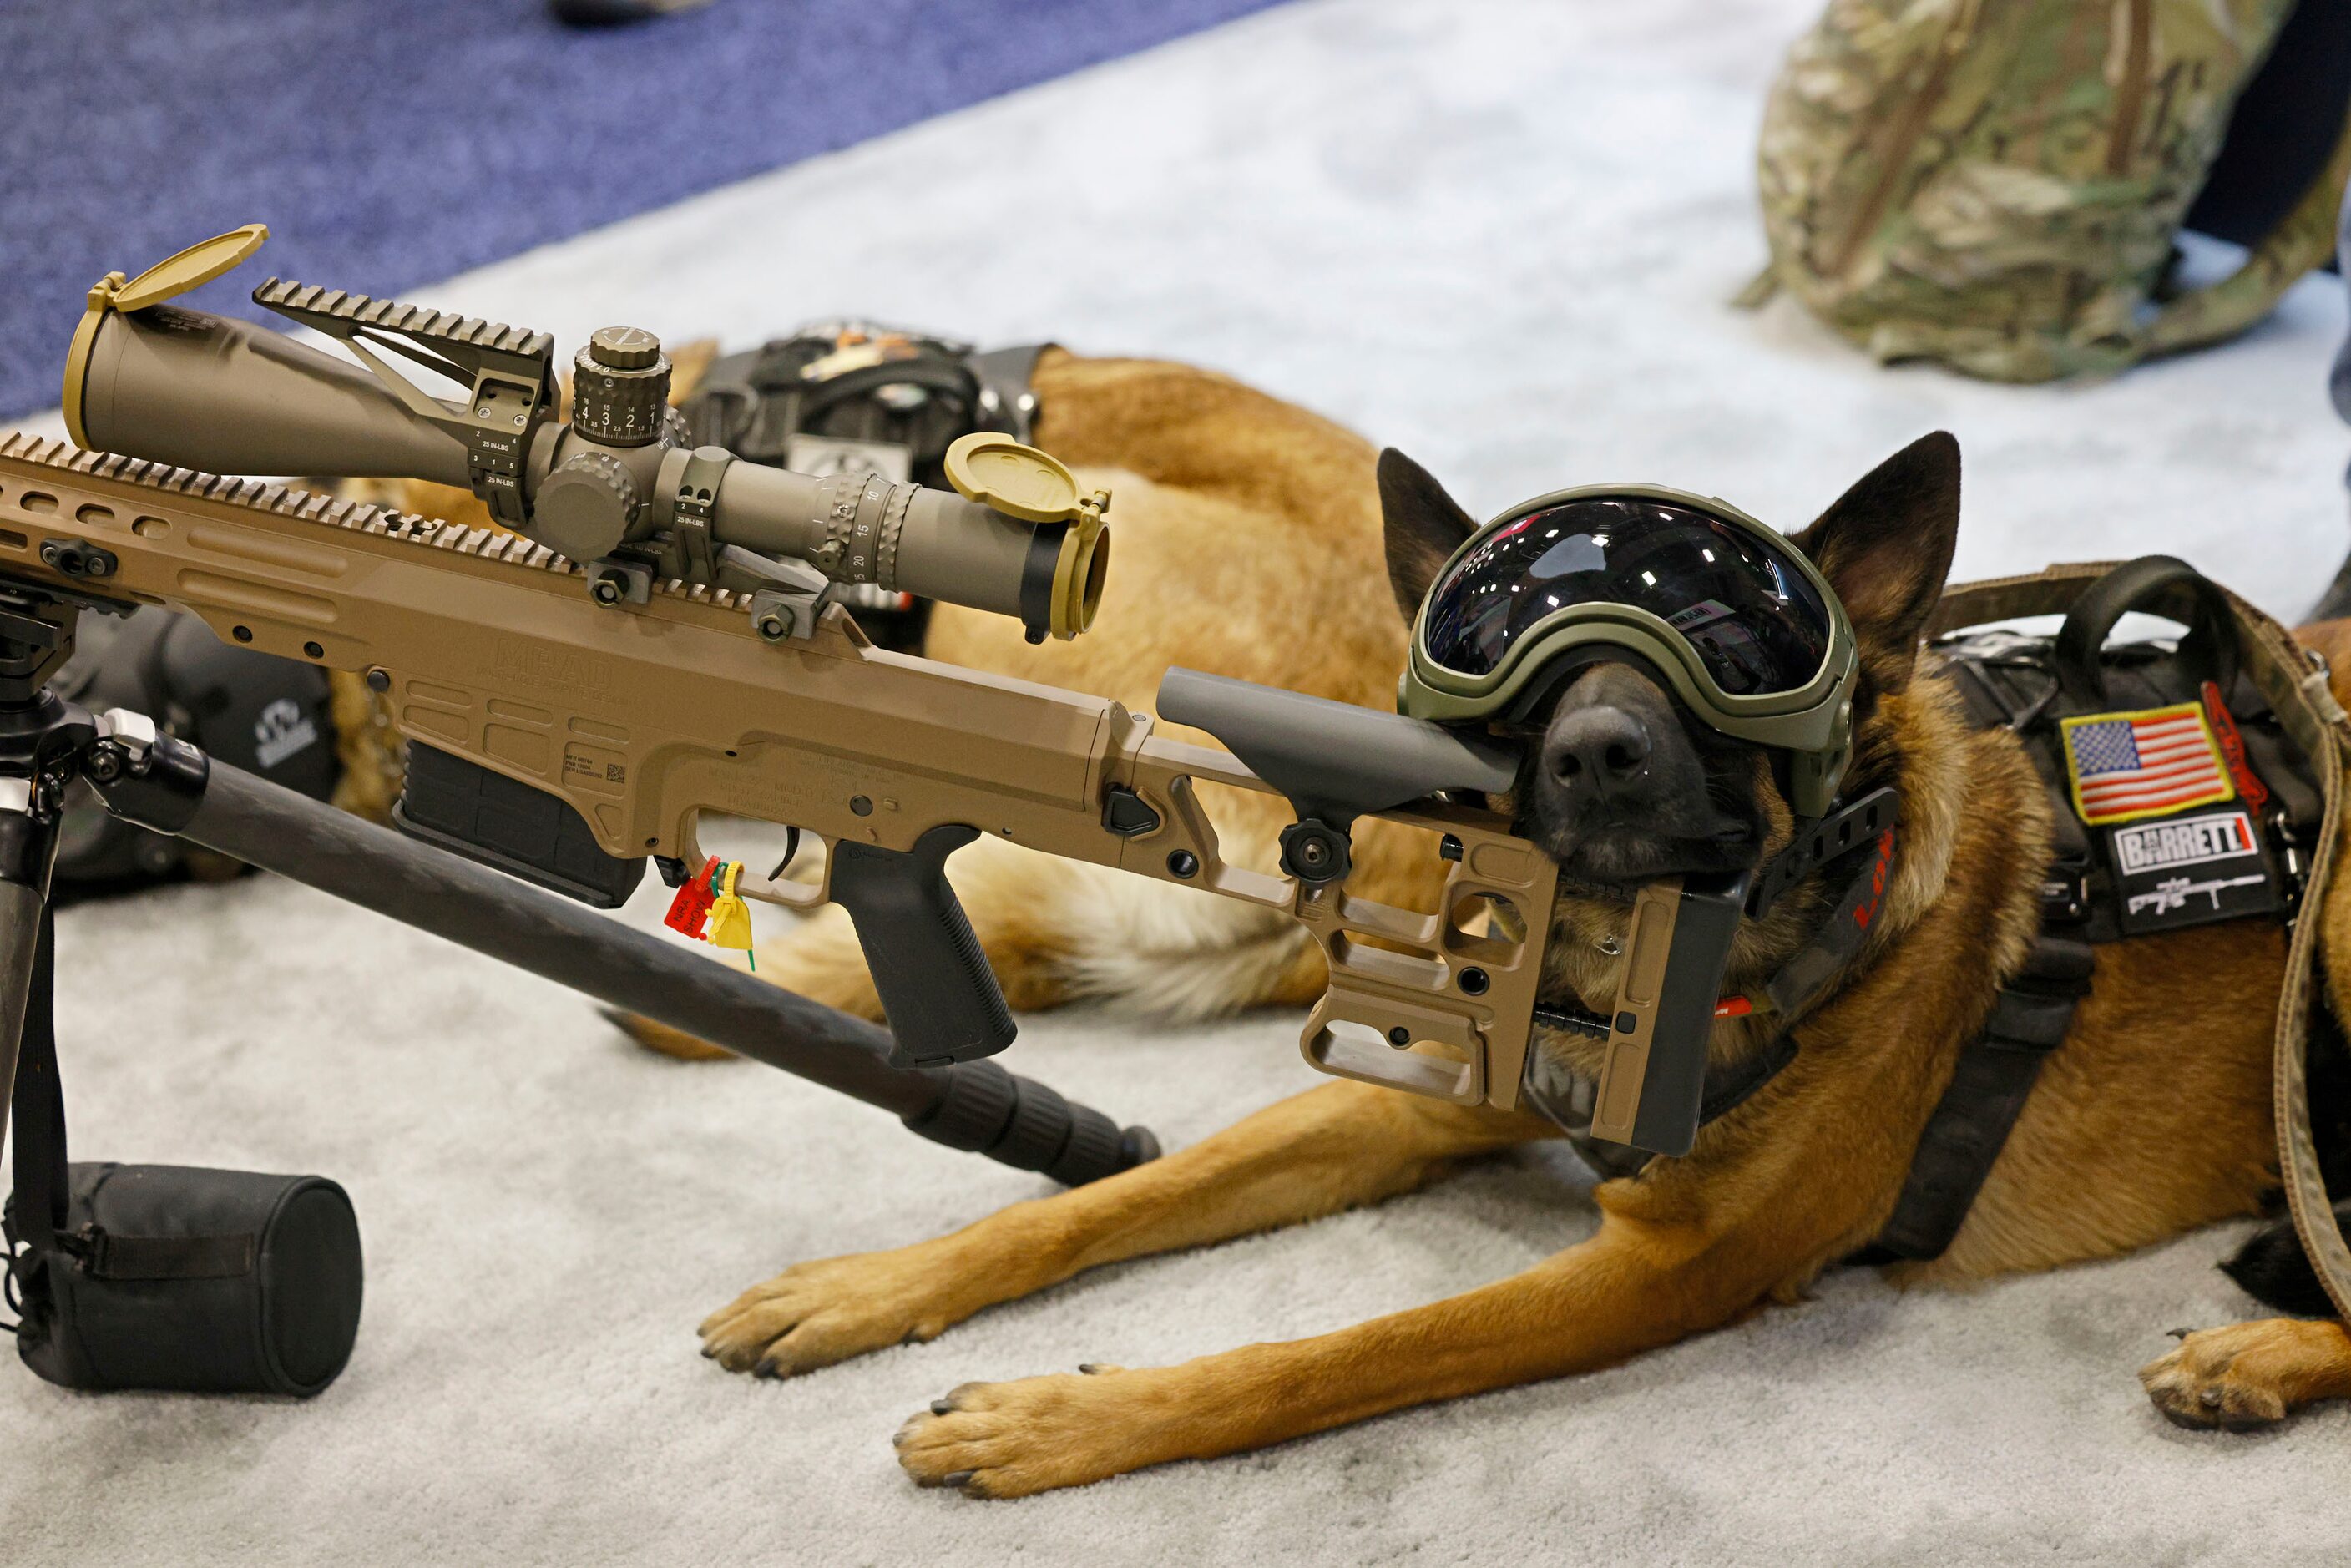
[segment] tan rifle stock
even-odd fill
[[[1330,963],[1330,982],[1301,1042],[1318,1069],[1466,1103],[1517,1103],[1557,868],[1494,812],[1431,799],[1378,815],[1447,836],[1450,865],[1439,909],[1417,913],[1349,895],[1344,879],[1314,886],[1226,862],[1195,782],[1269,788],[1227,752],[1156,737],[1152,719],[1115,702],[876,650],[834,606],[806,638],[769,642],[752,628],[750,595],[670,581],[621,610],[592,602],[581,567],[524,538],[412,517],[255,480],[214,476],[19,435],[0,436],[0,579],[69,598],[172,605],[201,617],[217,635],[283,657],[370,675],[404,736],[568,803],[609,856],[699,859],[697,820],[705,810],[799,827],[834,844],[910,852],[929,831],[964,825],[1039,850],[1286,910],[1309,928]],[[1122,833],[1106,823],[1114,789],[1131,791],[1156,823]],[[773,902],[810,906],[832,897],[828,886],[744,889]],[[1500,901],[1520,918],[1488,924],[1487,899]]]

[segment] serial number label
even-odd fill
[[[627,786],[628,773],[626,759],[613,754],[587,748],[575,743],[566,747],[562,764],[563,773],[568,782],[590,788],[605,793],[618,793]]]

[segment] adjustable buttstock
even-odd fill
[[[1320,1071],[1464,1104],[1515,1105],[1548,934],[1558,866],[1493,812],[1449,795],[1503,793],[1515,782],[1519,757],[1491,738],[1428,721],[1176,667],[1163,677],[1155,705],[1162,718],[1208,731],[1264,784],[1287,798],[1298,821],[1281,836],[1281,867],[1294,880],[1290,912],[1309,928],[1329,964],[1329,983],[1301,1039],[1304,1057]],[[1371,813],[1429,831],[1451,867],[1437,911],[1416,914],[1347,894],[1353,823]]]
[[[979,836],[970,825],[945,824],[927,831],[904,852],[844,840],[832,844],[829,892],[851,916],[894,1038],[892,1066],[936,1066],[994,1055],[1011,1044],[1017,1029],[967,918],[944,875],[947,855]]]

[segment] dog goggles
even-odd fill
[[[1555,492],[1518,506],[1479,529],[1448,560],[1422,601],[1397,706],[1407,716],[1447,723],[1508,721],[1527,716],[1569,671],[1595,659],[1630,655],[1656,669],[1700,722],[1727,736],[1790,752],[1792,805],[1801,817],[1818,818],[1828,812],[1850,755],[1851,691],[1857,668],[1855,637],[1838,599],[1815,567],[1774,530],[1722,502],[1655,486],[1593,486]]]

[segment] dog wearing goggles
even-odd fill
[[[1091,1482],[1155,1463],[1238,1453],[1406,1406],[1599,1368],[1782,1302],[1880,1235],[1958,1057],[2032,946],[2052,825],[2050,798],[2012,736],[1972,729],[1922,635],[1949,569],[1960,507],[1957,442],[1928,434],[1860,479],[1812,526],[1778,545],[1729,517],[1684,518],[1667,567],[1710,568],[1716,547],[1756,552],[1778,612],[1708,597],[1720,612],[1625,618],[1639,632],[1597,638],[1500,601],[1601,572],[1632,608],[1655,561],[1607,557],[1605,515],[1581,516],[1458,595],[1476,525],[1421,468],[1300,410],[1194,369],[1049,353],[1038,364],[1039,442],[1118,493],[1121,561],[1092,637],[1030,649],[996,620],[941,606],[928,633],[930,655],[1149,706],[1161,672],[1176,664],[1387,709],[1405,671],[1407,705],[1518,736],[1524,758],[1509,807],[1562,873],[1546,998],[1568,1008],[1605,1007],[1614,989],[1631,890],[1658,876],[1762,867],[1824,796],[1898,789],[1902,824],[1865,940],[1797,1024],[1793,1061],[1673,1157],[1597,1186],[1597,1231],[1524,1273],[1338,1332],[1157,1367],[1114,1367],[956,1386],[898,1430],[899,1462],[917,1483],[1004,1498]],[[1944,1284],[2114,1255],[2261,1207],[2275,1190],[2269,1025],[2284,964],[2276,925],[2239,921],[2102,947],[2094,982],[1949,1249],[1895,1272],[1906,1282]],[[705,1353],[730,1371],[787,1378],[913,1340],[1102,1265],[1272,1229],[1406,1193],[1471,1157],[1562,1134],[1551,1121],[1332,1081],[1148,1165],[895,1249],[801,1263],[742,1294],[702,1324]],[[1164,1017],[1311,1002],[1323,985],[1320,954],[1283,915],[983,841],[955,861],[952,880],[1010,1000],[1023,1008],[1102,997]],[[2308,1400],[2351,1394],[2351,1344],[2340,1322],[2280,1319],[2196,1333],[2142,1374],[2158,1407],[2189,1424],[2255,1426]],[[847,921],[830,909],[758,952],[762,977],[872,1018],[881,1011]],[[1358,828],[1354,888],[1385,903],[1432,907],[1442,870],[1421,836],[1373,821]],[[1816,875],[1738,931],[1725,989],[1754,987],[1789,959],[1830,899]],[[1232,858],[1266,864],[1289,812],[1276,797],[1231,794],[1208,802]],[[2290,1236],[2259,1240],[2238,1267],[2282,1296],[2309,1277]],[[1719,1063],[1760,1051],[1777,1027],[1763,1018],[1724,1018],[1710,1039]],[[1595,1044],[1542,1034],[1538,1046],[1562,1072],[1596,1072]],[[1582,501],[1573,491],[1514,516],[1536,521]],[[1411,634],[1423,604],[1456,623]]]

